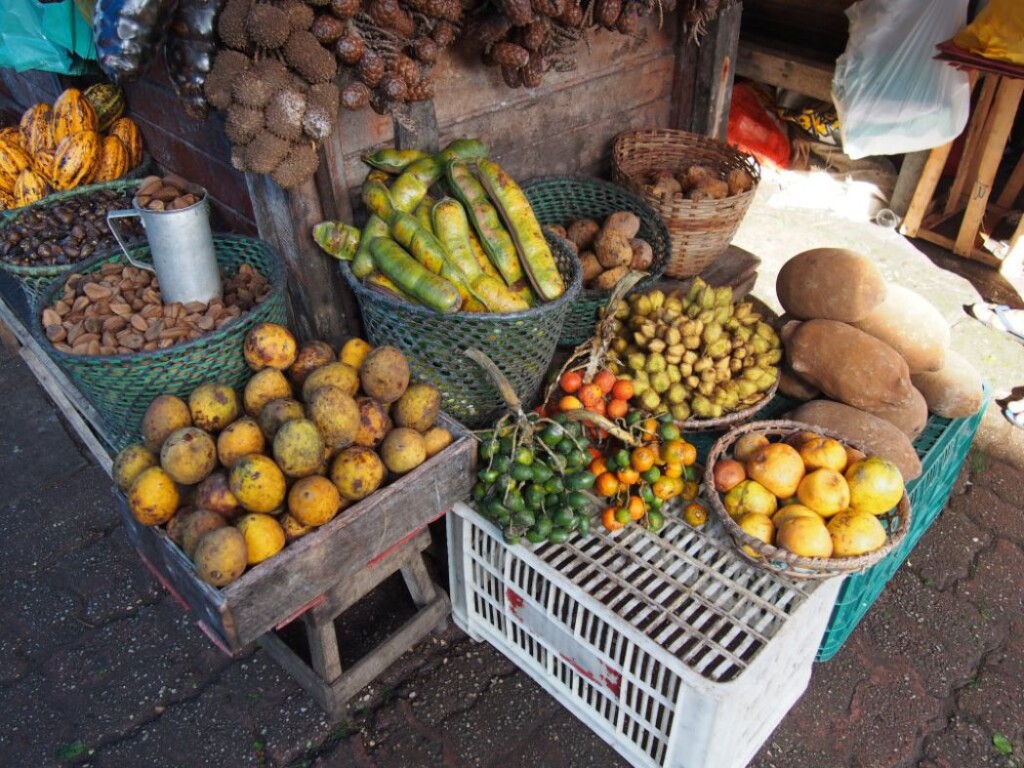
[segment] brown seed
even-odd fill
[[[113,315],[105,320],[103,324],[104,331],[108,331],[115,333],[123,329],[126,325],[128,321],[125,318],[118,315]]]
[[[160,177],[155,175],[147,177],[142,181],[138,190],[138,195],[149,195],[162,187],[163,183]]]
[[[93,340],[89,341],[86,350],[86,354],[91,356],[95,356],[100,354],[100,350],[101,346],[98,339]]]
[[[67,341],[74,347],[77,340],[84,332],[83,322],[79,321],[71,325],[68,329]]]
[[[62,342],[54,343],[54,348],[58,350],[67,354],[73,353],[73,348],[66,343]]]
[[[61,325],[58,324],[54,325],[45,325],[45,331],[48,339],[52,342],[59,342],[64,341],[67,337],[67,330]]]
[[[159,200],[153,200],[147,205],[148,209],[153,210],[161,211],[165,209],[165,206],[163,202]]]
[[[145,317],[141,315],[132,315],[130,319],[130,323],[132,327],[141,332],[145,332],[149,327]]]
[[[89,296],[79,296],[74,302],[71,309],[72,313],[77,312],[83,311],[87,307],[90,302]]]
[[[111,303],[110,308],[111,312],[123,318],[126,318],[130,316],[132,312],[132,308],[129,304],[122,302]]]
[[[84,327],[87,333],[98,334],[102,332],[102,320],[98,317],[87,317],[84,321]]]
[[[56,310],[49,308],[45,308],[42,314],[42,324],[45,326],[59,326],[63,320],[61,316]]]

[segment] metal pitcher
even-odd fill
[[[130,209],[111,211],[106,216],[108,225],[129,261],[134,266],[154,272],[158,277],[163,303],[199,301],[205,303],[222,296],[222,288],[209,220],[209,207],[206,190],[194,185],[190,190],[199,198],[194,204],[181,209],[159,211],[140,207],[135,197]],[[150,248],[153,266],[137,262],[131,255],[113,220],[137,215],[142,221]]]

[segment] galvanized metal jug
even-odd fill
[[[209,220],[209,207],[206,190],[197,186],[191,189],[199,199],[193,204],[182,209],[158,211],[140,207],[135,198],[130,209],[107,212],[108,225],[131,264],[156,273],[164,303],[200,301],[205,303],[222,296],[222,288]],[[116,227],[115,220],[132,216],[140,216],[150,246],[153,266],[137,262],[131,255]]]

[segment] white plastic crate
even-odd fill
[[[736,553],[726,534],[710,523],[700,532],[668,515],[666,526],[657,536],[635,525],[612,535],[601,530],[584,539],[574,535],[566,545],[506,546],[498,529],[467,505],[459,503],[448,514],[450,584],[455,623],[473,638],[493,644],[632,764],[662,768],[726,768],[746,766],[804,690],[843,578],[800,583],[757,568]]]

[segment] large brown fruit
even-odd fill
[[[343,497],[351,501],[358,501],[372,494],[382,484],[385,473],[385,467],[379,456],[372,450],[357,445],[344,450],[335,458],[330,471],[330,479],[337,487]]]
[[[404,474],[414,469],[424,462],[426,458],[426,446],[423,436],[415,430],[402,427],[397,427],[387,434],[380,448],[380,455],[386,467],[395,474]]]
[[[199,540],[194,556],[196,575],[203,581],[217,587],[225,586],[242,575],[247,564],[247,548],[245,538],[239,530],[233,527],[223,527],[208,533]]]
[[[204,509],[198,509],[188,514],[181,524],[181,548],[189,558],[193,557],[200,539],[208,533],[214,530],[225,527],[227,523],[224,517],[212,511]]]
[[[187,404],[181,399],[172,395],[161,395],[154,399],[144,414],[141,427],[142,437],[146,448],[155,454],[158,454],[165,440],[172,432],[192,425],[191,413]]]
[[[267,368],[254,374],[245,387],[243,394],[243,400],[245,412],[252,417],[258,417],[264,406],[269,402],[274,400],[292,397],[292,389],[288,380],[282,372],[275,368]]]
[[[319,430],[327,448],[332,453],[352,445],[360,429],[360,409],[356,402],[349,394],[334,386],[323,386],[314,390],[310,395],[307,405],[309,417]]]
[[[168,522],[174,515],[179,506],[180,494],[174,481],[162,468],[154,466],[142,471],[133,482],[128,494],[129,506],[132,515],[140,524],[148,526],[158,525]]]
[[[160,458],[161,466],[173,480],[184,485],[190,485],[198,483],[207,477],[217,465],[217,451],[213,438],[207,433],[195,427],[187,427],[176,431],[169,435],[161,449]]]
[[[92,179],[99,162],[101,139],[95,131],[86,130],[66,136],[57,144],[50,179],[55,190],[65,191],[87,183]]]
[[[434,424],[440,412],[441,398],[439,391],[430,384],[422,383],[414,383],[408,387],[406,391],[395,403],[392,409],[392,417],[398,426],[410,428],[422,433],[430,429]]]
[[[51,117],[51,128],[55,142],[59,144],[63,138],[85,131],[99,131],[99,122],[95,111],[91,104],[77,88],[69,88],[59,95],[53,105]]]
[[[220,382],[204,382],[192,392],[189,399],[189,407],[193,423],[197,427],[211,433],[219,432],[238,418],[241,408],[237,394],[230,385]]]
[[[410,372],[408,363],[401,351],[392,346],[382,346],[376,348],[366,356],[359,371],[359,375],[363,390],[367,395],[386,403],[395,402],[404,394],[409,384]]]
[[[217,437],[217,447],[218,459],[223,466],[230,468],[243,456],[255,453],[263,453],[266,446],[266,440],[260,427],[256,421],[249,417],[244,417],[229,424]]]
[[[292,382],[300,389],[310,373],[323,366],[335,361],[334,349],[324,341],[314,340],[302,344],[299,348],[295,361],[288,369],[287,373]]]
[[[214,512],[229,520],[235,517],[241,510],[241,505],[230,489],[227,470],[219,469],[213,472],[198,485],[195,492],[194,502],[196,507]]]
[[[243,348],[245,360],[254,371],[260,371],[267,367],[285,370],[293,364],[297,355],[297,341],[289,330],[283,326],[275,323],[264,322],[252,327],[245,335]]]
[[[127,492],[138,475],[147,468],[158,465],[158,459],[154,453],[142,445],[138,444],[132,444],[121,450],[115,458],[111,472],[115,485],[121,490]]]
[[[302,404],[292,398],[282,398],[267,403],[261,411],[257,421],[266,441],[271,444],[280,426],[289,420],[306,417]]]
[[[292,419],[281,425],[275,436],[273,443],[273,455],[276,462],[283,472],[289,477],[300,478],[314,474],[325,460],[325,445],[324,440],[317,427],[310,419]]]
[[[393,426],[387,407],[379,401],[366,397],[361,397],[356,401],[358,405],[360,422],[358,431],[354,441],[356,445],[376,449]]]
[[[339,362],[331,362],[311,372],[306,378],[302,386],[302,398],[304,402],[309,402],[311,396],[314,391],[324,386],[334,386],[350,396],[354,396],[358,390],[360,381],[358,372],[349,365]]]

